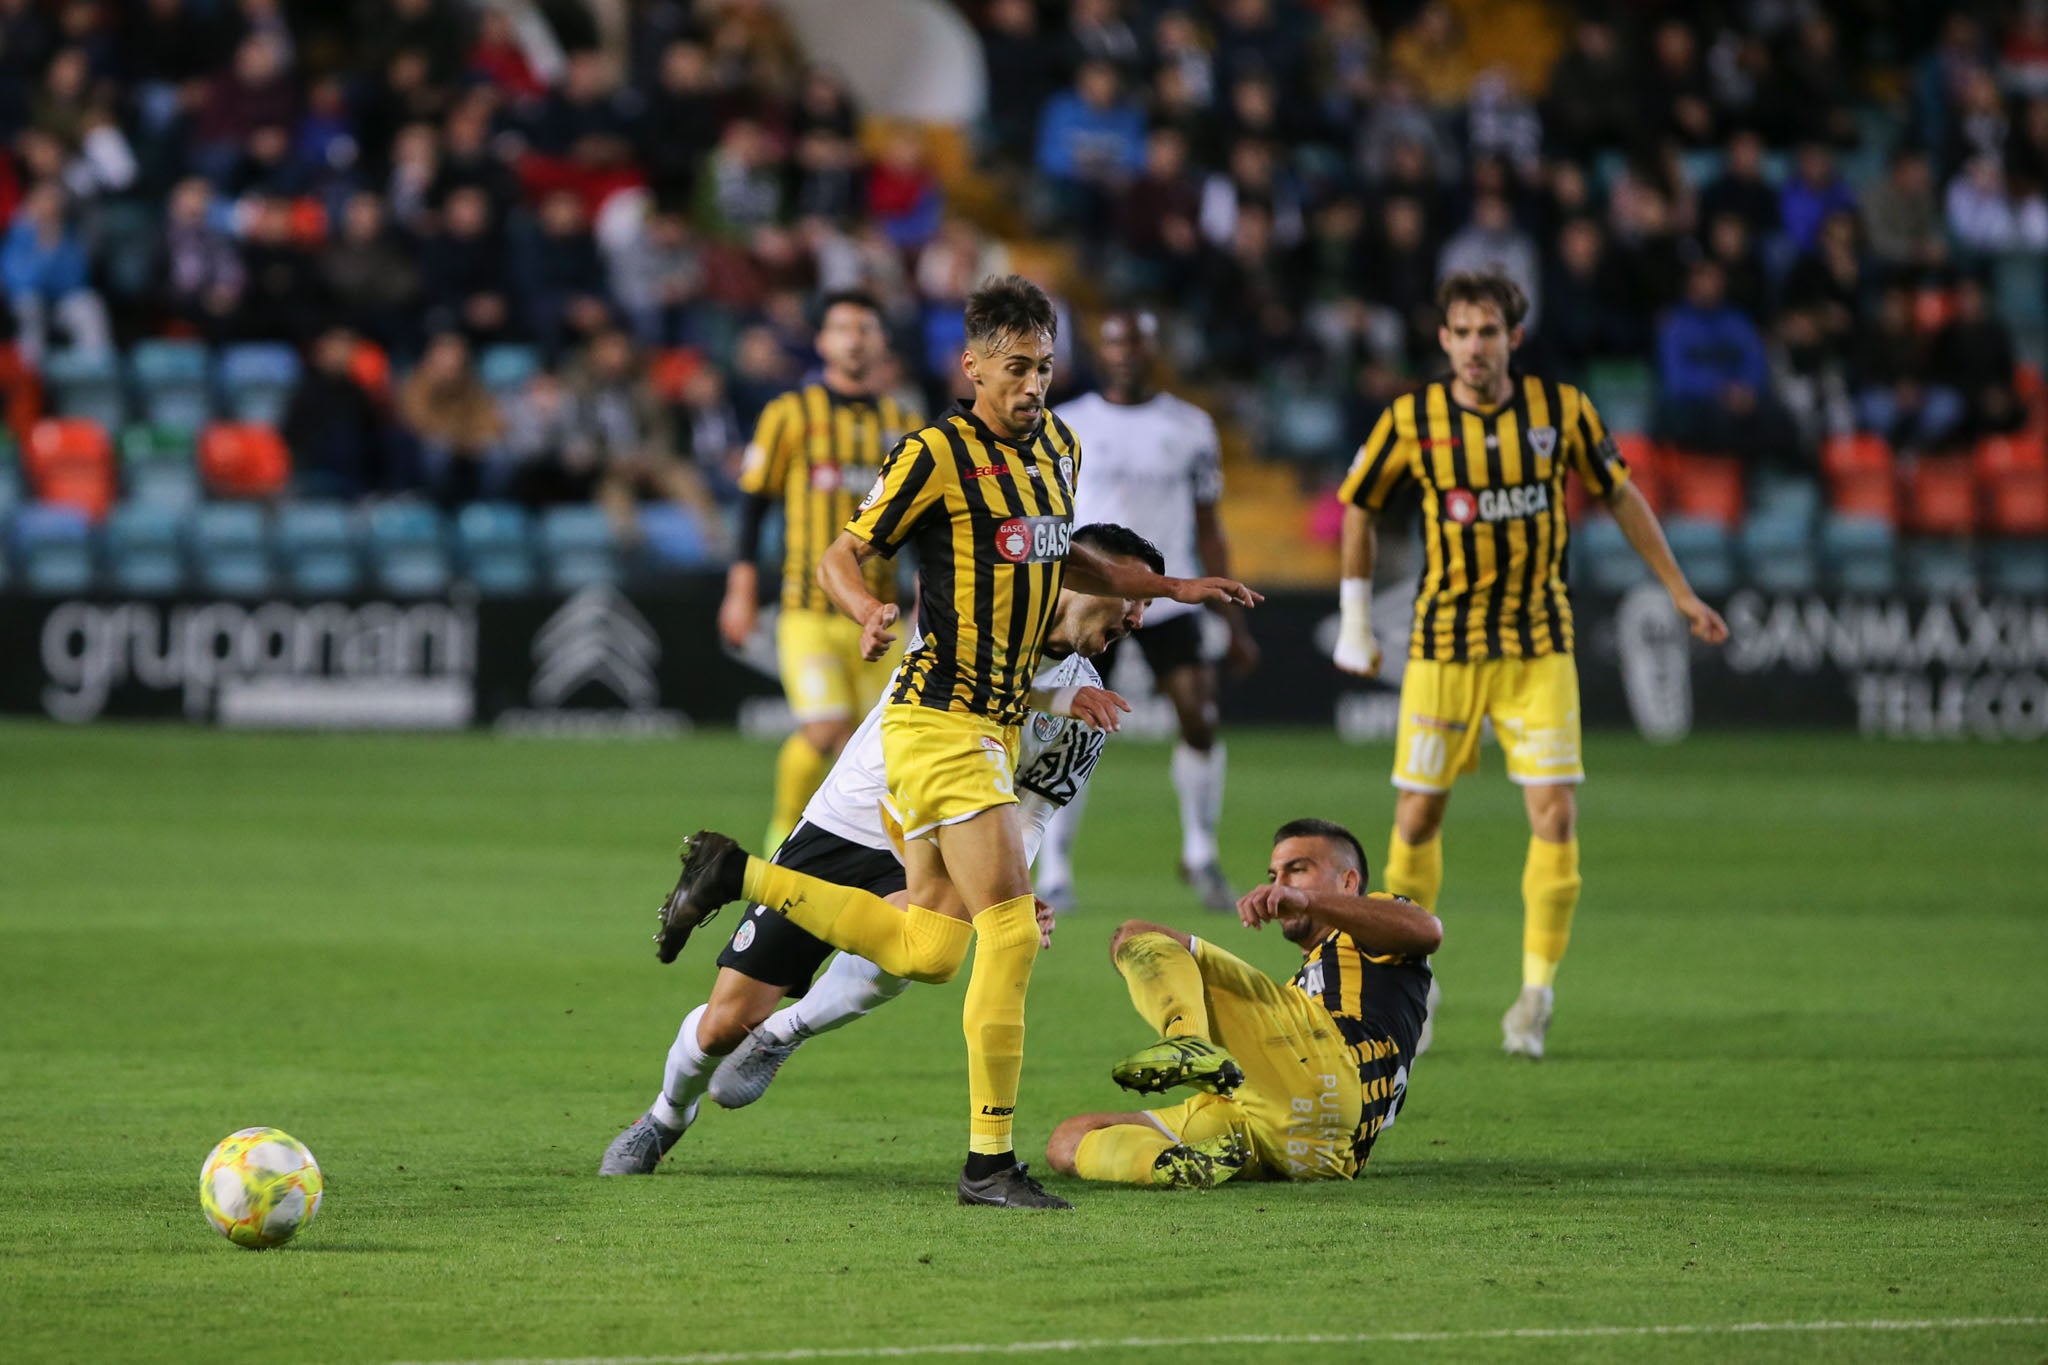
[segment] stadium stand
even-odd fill
[[[2048,514],[2048,98],[2020,3],[1885,10],[1841,4],[1684,10],[1512,0],[1235,0],[958,0],[982,39],[992,105],[972,126],[922,126],[868,111],[773,6],[685,0],[558,1],[486,36],[474,0],[19,2],[0,14],[12,98],[0,100],[0,388],[20,455],[0,477],[10,583],[66,584],[78,563],[47,503],[84,512],[89,583],[163,592],[172,572],[211,591],[430,592],[460,577],[498,594],[715,567],[732,543],[733,480],[755,415],[812,366],[804,311],[817,289],[861,284],[882,298],[898,347],[889,385],[924,412],[948,399],[961,297],[981,274],[1023,268],[1060,293],[1070,331],[1106,302],[1142,302],[1160,311],[1176,379],[1222,422],[1241,568],[1265,582],[1329,581],[1328,490],[1384,403],[1436,369],[1432,284],[1451,265],[1501,262],[1533,298],[1527,361],[1586,385],[1704,584],[2029,584]],[[606,478],[606,403],[584,377],[590,341],[615,326],[634,338],[633,380],[667,409],[620,458],[688,466],[661,480]],[[1632,582],[1597,509],[1575,497],[1580,573]],[[202,534],[212,504],[243,499],[278,509],[230,553]],[[438,337],[463,341],[462,385],[414,382]],[[1061,392],[1089,384],[1086,349],[1070,345]],[[161,548],[168,514],[193,538],[190,562]],[[358,505],[342,518],[287,510],[308,501]]]

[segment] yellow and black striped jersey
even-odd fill
[[[842,396],[820,382],[777,396],[763,411],[738,482],[743,493],[780,500],[783,505],[785,550],[781,601],[784,608],[832,611],[836,609],[815,578],[820,558],[855,511],[859,497],[876,479],[886,452],[906,433],[924,424],[888,394],[869,399]],[[867,566],[868,589],[883,600],[895,600],[894,567],[878,561]]]
[[[1575,471],[1595,496],[1605,497],[1630,477],[1626,466],[1587,395],[1573,385],[1518,374],[1513,399],[1489,413],[1468,409],[1453,401],[1448,381],[1439,380],[1393,401],[1361,447],[1339,492],[1342,500],[1374,513],[1408,480],[1420,485],[1425,566],[1416,601],[1410,658],[1456,661],[1574,652],[1573,628],[1565,581],[1568,532],[1563,490],[1566,470]]]
[[[1360,1123],[1353,1140],[1357,1165],[1362,1168],[1379,1133],[1394,1121],[1406,1093],[1414,1051],[1425,1019],[1431,974],[1425,958],[1371,955],[1350,935],[1333,930],[1310,947],[1306,961],[1290,983],[1326,1007],[1357,1064],[1361,1089]]]
[[[1067,424],[1049,413],[1031,436],[1014,442],[997,437],[965,404],[957,404],[938,420],[898,444],[847,529],[890,557],[907,542],[917,549],[921,578],[916,639],[908,651],[888,700],[988,717],[1006,724],[1022,723],[1026,701],[1057,603],[1072,526],[1074,492],[1082,452]]]

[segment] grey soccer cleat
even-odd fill
[[[1242,1066],[1225,1049],[1206,1039],[1192,1035],[1164,1038],[1132,1055],[1112,1068],[1112,1079],[1121,1087],[1141,1093],[1155,1093],[1183,1085],[1212,1094],[1228,1096],[1245,1082]]]
[[[736,1109],[751,1104],[763,1096],[782,1066],[805,1039],[798,1037],[784,1041],[767,1033],[764,1028],[755,1028],[749,1032],[734,1051],[720,1062],[709,1084],[709,1096],[721,1107]]]
[[[1553,988],[1540,986],[1524,986],[1515,1004],[1502,1016],[1503,1050],[1509,1056],[1525,1056],[1535,1061],[1544,1058],[1547,1032],[1551,1022],[1554,999]]]
[[[674,961],[694,929],[712,918],[722,906],[741,897],[746,855],[734,840],[722,834],[701,830],[683,840],[680,851],[681,872],[675,887],[657,911],[662,927],[655,937],[658,960],[665,964]]]
[[[1243,1170],[1251,1156],[1249,1145],[1237,1134],[1227,1132],[1197,1143],[1177,1145],[1160,1154],[1153,1168],[1152,1183],[1157,1186],[1179,1189],[1209,1189],[1225,1182]]]
[[[1199,866],[1182,865],[1181,878],[1194,889],[1205,909],[1219,913],[1227,913],[1236,909],[1237,897],[1218,864],[1213,860]]]
[[[1046,1191],[1039,1182],[1028,1176],[1028,1165],[1014,1164],[979,1180],[972,1180],[963,1172],[958,1183],[958,1201],[961,1205],[1053,1210],[1072,1210],[1074,1206],[1067,1201]]]
[[[643,1114],[613,1140],[604,1153],[598,1172],[599,1176],[636,1175],[651,1174],[682,1134],[665,1129],[655,1122],[650,1114]]]

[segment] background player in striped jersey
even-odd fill
[[[818,562],[876,478],[888,450],[923,421],[875,387],[889,346],[878,303],[865,293],[841,290],[822,300],[815,346],[824,365],[820,380],[775,398],[762,413],[739,480],[743,500],[740,542],[719,615],[720,634],[734,648],[743,644],[756,628],[762,526],[772,506],[781,505],[785,541],[776,646],[785,694],[797,727],[779,751],[768,847],[779,846],[862,715],[871,708],[902,653],[899,646],[870,662],[861,655],[859,625],[838,612],[816,579]],[[891,602],[896,599],[895,566],[879,559],[865,567],[870,592]]]
[[[1089,453],[1089,476],[1076,493],[1076,517],[1131,526],[1159,546],[1171,574],[1230,574],[1228,545],[1218,512],[1222,491],[1221,449],[1214,421],[1196,405],[1154,388],[1157,321],[1148,313],[1115,310],[1101,319],[1095,357],[1104,377],[1102,387],[1057,409]],[[1170,764],[1184,834],[1179,869],[1209,909],[1228,912],[1236,900],[1219,864],[1217,834],[1223,804],[1226,751],[1218,737],[1216,667],[1202,654],[1202,610],[1174,602],[1156,602],[1135,639],[1161,691],[1174,706],[1180,737]],[[1076,801],[1055,819],[1040,866],[1040,895],[1062,910],[1071,906],[1071,854],[1084,803]],[[1227,602],[1214,608],[1230,627],[1229,665],[1240,673],[1255,667],[1258,653],[1242,609]]]
[[[764,905],[750,905],[719,959],[720,969],[708,1001],[687,1015],[668,1054],[662,1090],[649,1110],[612,1141],[599,1174],[648,1174],[693,1122],[706,1089],[725,1108],[741,1107],[759,1097],[800,1042],[863,1016],[900,994],[909,982],[858,956],[840,952],[814,983],[813,978],[834,948]],[[1027,862],[1035,856],[1052,815],[1083,791],[1101,756],[1108,732],[1071,713],[1078,710],[1115,724],[1115,713],[1091,660],[1141,623],[1145,603],[1063,591],[1045,650],[1048,662],[1033,682],[1033,713],[1025,726],[1014,782],[1019,795]],[[909,903],[903,856],[882,815],[888,788],[881,734],[882,706],[877,705],[862,722],[775,858],[777,864],[884,897],[899,908]],[[1091,524],[1074,531],[1074,539],[1105,554],[1130,558],[1158,570],[1163,561],[1151,544],[1122,526]],[[1042,946],[1049,946],[1050,915],[1041,915]],[[784,995],[801,997],[778,1011]]]
[[[1057,1126],[1047,1147],[1054,1169],[1088,1179],[1197,1188],[1232,1178],[1307,1180],[1354,1177],[1404,1101],[1424,1019],[1430,975],[1427,958],[1441,943],[1441,925],[1431,913],[1399,897],[1367,893],[1367,862],[1357,839],[1342,826],[1320,819],[1297,819],[1276,831],[1267,882],[1240,899],[1239,918],[1248,929],[1274,922],[1304,953],[1303,966],[1283,984],[1204,939],[1158,925],[1129,921],[1112,938],[1112,957],[1138,1012],[1163,1038],[1113,1069],[1118,1084],[1144,1092],[1189,1085],[1199,1092],[1181,1105],[1152,1111],[1079,1115]]]
[[[1531,832],[1522,885],[1525,913],[1522,992],[1503,1018],[1503,1049],[1537,1059],[1543,1055],[1561,961],[1581,888],[1574,791],[1584,775],[1572,620],[1563,573],[1568,530],[1562,489],[1569,470],[1602,500],[1700,640],[1719,645],[1728,635],[1723,619],[1693,592],[1589,397],[1573,385],[1511,370],[1527,304],[1518,286],[1498,271],[1447,275],[1439,288],[1440,342],[1451,362],[1451,374],[1391,403],[1360,450],[1339,493],[1345,504],[1338,667],[1370,677],[1381,665],[1370,617],[1376,517],[1397,488],[1420,485],[1425,562],[1402,684],[1393,783],[1399,790],[1386,873],[1387,889],[1435,910],[1442,881],[1441,824],[1456,777],[1477,768],[1481,722],[1491,719],[1511,780],[1522,786]]]

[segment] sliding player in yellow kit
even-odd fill
[[[1440,342],[1451,362],[1451,375],[1396,399],[1375,426],[1345,478],[1340,633],[1334,660],[1345,671],[1371,677],[1381,662],[1370,619],[1376,516],[1404,482],[1420,485],[1425,559],[1400,701],[1393,783],[1399,789],[1385,881],[1388,890],[1435,911],[1442,880],[1441,824],[1457,776],[1477,769],[1481,724],[1490,718],[1512,781],[1522,786],[1531,832],[1522,884],[1524,908],[1523,990],[1503,1019],[1503,1047],[1508,1054],[1542,1058],[1552,1011],[1554,979],[1567,945],[1581,886],[1574,792],[1584,776],[1573,628],[1563,571],[1568,532],[1562,487],[1570,470],[1607,506],[1698,639],[1717,645],[1728,637],[1724,620],[1693,592],[1590,399],[1575,386],[1510,369],[1528,306],[1518,286],[1498,272],[1459,272],[1439,286]]]

